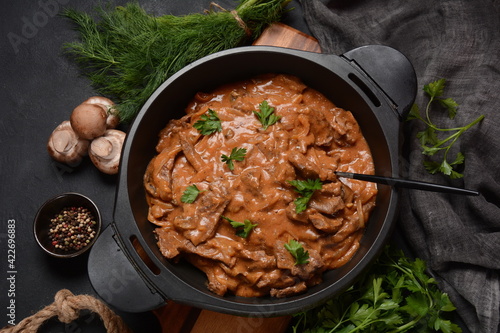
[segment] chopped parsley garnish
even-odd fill
[[[295,265],[309,264],[309,255],[308,251],[305,251],[303,247],[299,242],[294,239],[291,239],[288,243],[284,244],[284,246],[291,254],[295,259]]]
[[[259,105],[260,112],[256,111],[253,111],[262,125],[264,130],[265,130],[271,125],[275,124],[281,117],[282,116],[279,116],[274,113],[275,109],[275,108],[271,107],[266,100],[262,101]]]
[[[424,160],[424,165],[427,171],[432,174],[440,172],[454,179],[463,177],[463,174],[457,171],[456,167],[464,163],[465,159],[463,153],[459,152],[456,155],[454,161],[448,162],[448,154],[452,146],[465,131],[482,120],[484,115],[480,116],[466,126],[451,128],[439,128],[430,118],[430,112],[431,106],[434,102],[438,103],[448,111],[448,117],[453,120],[457,113],[458,107],[458,103],[451,98],[442,98],[445,85],[445,79],[441,79],[424,85],[423,91],[430,97],[425,110],[425,115],[421,115],[418,105],[413,104],[409,114],[407,120],[417,119],[423,122],[426,126],[425,130],[418,132],[417,134],[423,154],[430,157],[436,155],[438,152],[443,151],[443,155],[440,161],[437,161],[428,159]],[[440,139],[437,134],[452,133]]]
[[[222,129],[220,120],[216,112],[209,108],[206,114],[201,115],[201,119],[196,122],[193,126],[195,128],[203,135],[209,135],[215,132],[220,132]]]
[[[301,213],[307,209],[307,205],[313,194],[315,190],[320,190],[322,187],[322,182],[318,179],[310,179],[306,180],[292,180],[288,182],[295,187],[295,191],[299,193],[300,197],[299,197],[294,201],[296,208],[296,213]]]
[[[191,185],[189,186],[188,186],[181,197],[181,201],[184,203],[193,203],[196,199],[197,197],[202,191],[198,189],[196,185]]]
[[[236,235],[243,238],[247,238],[252,230],[257,226],[257,224],[253,224],[250,220],[246,219],[245,218],[244,223],[235,221],[227,217],[223,216],[221,217],[223,218],[230,222],[231,226],[236,229]]]
[[[234,170],[234,165],[233,161],[243,161],[245,157],[247,150],[244,148],[235,148],[237,147],[233,148],[229,156],[222,154],[221,157],[222,162],[225,162],[230,170]]]

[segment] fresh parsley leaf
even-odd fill
[[[408,114],[406,119],[407,121],[415,119],[423,120],[420,114],[420,110],[417,104],[413,104],[410,109],[409,114]]]
[[[263,127],[264,131],[265,130],[271,125],[275,124],[281,117],[282,116],[279,116],[274,113],[275,109],[275,108],[271,107],[265,99],[264,101],[259,104],[259,108],[260,112],[254,111],[253,112],[261,123]]]
[[[464,163],[465,156],[460,152],[458,153],[457,154],[456,159],[451,163],[449,164],[453,165],[456,165]]]
[[[427,127],[425,130],[417,133],[417,137],[419,140],[422,146],[430,145],[434,145],[438,143],[440,141],[439,140],[436,134],[436,130],[432,127]]]
[[[193,184],[193,185],[188,186],[181,197],[181,202],[186,203],[193,203],[196,199],[197,197],[202,191],[198,189],[196,185]]]
[[[427,314],[429,310],[428,301],[426,298],[426,294],[419,292],[418,288],[409,288],[410,291],[414,292],[405,299],[407,305],[402,306],[400,310],[405,312],[414,317],[423,317]],[[418,289],[413,291],[412,289]]]
[[[426,160],[423,163],[426,170],[431,174],[436,174],[438,171],[439,173],[440,163],[434,161]]]
[[[422,154],[429,156],[432,156],[441,150],[440,148],[431,146],[423,145],[421,146],[422,150]]]
[[[356,303],[357,306],[351,308],[350,317],[354,325],[359,326],[363,324],[366,320],[368,320],[375,315],[376,310],[367,303],[360,305]]]
[[[203,135],[209,135],[215,132],[220,132],[222,129],[220,120],[216,112],[209,108],[206,114],[201,115],[200,119],[192,126],[195,128]]]
[[[392,313],[380,319],[385,325],[390,327],[392,326],[396,326],[402,323],[402,318],[396,313]],[[397,303],[393,302],[396,304],[396,308],[398,306]]]
[[[225,219],[230,223],[232,227],[236,229],[236,235],[243,238],[247,238],[252,230],[258,225],[256,224],[252,224],[251,220],[245,219],[243,223],[235,221],[227,217],[223,216],[221,217]]]
[[[425,87],[422,89],[432,98],[436,98],[442,96],[444,92],[445,82],[446,84],[446,79],[442,78],[440,79],[435,81],[423,86]]]
[[[449,169],[450,173],[449,175],[451,179],[456,179],[464,177],[462,176],[464,175],[458,172],[453,169],[453,166],[463,164],[464,162],[465,156],[460,152],[458,153],[457,154],[455,159],[453,162],[449,163]]]
[[[436,318],[435,322],[434,320],[434,325],[433,327],[435,331],[439,331],[439,330],[443,332],[448,333],[454,332],[454,328],[455,329],[459,327],[451,323],[451,321],[442,319],[443,318]]]
[[[440,99],[438,100],[441,105],[445,107],[448,111],[448,115],[450,119],[454,119],[457,113],[459,104],[451,98],[447,98],[445,99]]]
[[[452,166],[445,160],[443,160],[440,165],[439,170],[441,172],[446,175],[451,175],[451,173],[453,170]]]
[[[450,175],[448,176],[452,179],[456,179],[463,178],[463,174],[456,171],[452,169]]]
[[[305,251],[303,247],[299,242],[294,239],[291,239],[288,243],[284,244],[284,246],[291,254],[295,259],[295,265],[309,264],[309,255],[308,251]]]
[[[452,163],[448,163],[446,160],[442,160],[440,163],[433,161],[424,161],[424,166],[429,173],[434,174],[438,172],[448,175],[451,179],[455,179],[462,178],[463,174],[458,172],[453,169],[453,166],[456,165],[463,164],[464,160],[464,156],[462,153],[458,153],[456,159]]]
[[[417,105],[413,104],[408,115],[407,120],[418,120],[424,123],[426,126],[425,130],[418,132],[417,135],[423,154],[429,157],[435,157],[435,159],[442,159],[439,161],[431,160],[428,158],[424,159],[424,166],[427,171],[432,174],[440,172],[452,178],[460,178],[464,175],[457,171],[457,168],[464,163],[463,153],[459,152],[454,162],[448,162],[448,155],[453,145],[466,130],[478,123],[484,118],[484,114],[480,116],[466,126],[451,128],[440,128],[431,120],[430,115],[431,107],[435,102],[447,109],[449,118],[453,120],[457,113],[459,104],[451,98],[443,98],[446,79],[440,79],[423,86],[423,90],[428,95],[429,99],[425,111],[425,115],[421,113]],[[442,156],[437,158],[438,152],[442,152]]]
[[[435,280],[426,274],[426,263],[420,259],[411,260],[405,256],[403,252],[391,246],[387,246],[382,254],[370,268],[347,290],[322,305],[295,315],[292,324],[293,332],[385,332],[431,332],[454,333],[461,332],[461,328],[444,317],[455,309],[447,294],[440,291]]]
[[[229,156],[222,154],[221,157],[222,162],[225,162],[230,170],[234,170],[234,165],[233,161],[243,161],[245,157],[247,150],[248,149],[242,148],[235,148],[237,147],[233,148]]]
[[[295,205],[296,209],[296,213],[301,213],[307,209],[307,205],[312,195],[313,194],[302,197],[299,197],[294,200]]]
[[[322,188],[322,184],[320,180],[318,179],[309,179],[305,180],[292,180],[288,182],[295,187],[297,192],[302,195],[305,196],[310,192],[315,190],[319,190]]]
[[[301,213],[307,209],[307,205],[312,196],[316,190],[320,190],[322,187],[322,182],[318,179],[309,179],[307,180],[292,180],[288,181],[291,185],[295,187],[295,191],[299,193],[300,197],[299,197],[294,201],[296,208],[296,213]]]

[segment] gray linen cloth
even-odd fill
[[[498,332],[500,319],[500,89],[500,1],[495,0],[301,0],[309,30],[318,40],[324,53],[341,54],[355,47],[371,44],[381,44],[394,47],[406,55],[415,67],[419,87],[441,78],[446,78],[445,97],[453,97],[460,105],[457,116],[454,120],[448,119],[445,112],[432,111],[432,120],[442,127],[464,126],[483,114],[485,119],[464,134],[450,154],[454,156],[459,150],[465,154],[464,179],[451,181],[445,176],[428,174],[422,164],[423,157],[415,133],[423,129],[422,124],[412,121],[404,124],[404,136],[408,143],[403,161],[403,175],[411,178],[475,189],[482,194],[478,197],[440,194],[413,190],[403,190],[399,223],[409,245],[417,256],[426,260],[431,274],[438,280],[440,288],[449,294],[466,326],[472,332]],[[427,100],[420,88],[415,102],[423,109]]]

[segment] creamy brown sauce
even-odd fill
[[[337,268],[348,262],[357,250],[369,215],[375,205],[376,184],[336,178],[335,170],[371,174],[374,168],[369,148],[351,112],[338,108],[318,92],[305,86],[300,80],[292,76],[270,74],[223,86],[209,93],[198,93],[190,103],[183,118],[170,121],[161,133],[157,148],[158,155],[149,163],[144,180],[149,208],[149,220],[156,225],[159,249],[166,258],[177,260],[184,258],[206,273],[210,290],[219,295],[230,293],[240,296],[270,296],[283,297],[303,292],[309,287],[320,283],[324,271]],[[323,182],[322,189],[315,191],[304,213],[296,213],[294,201],[299,195],[287,181],[319,178]],[[222,131],[203,136],[192,126],[210,109],[216,112],[221,121]],[[265,131],[253,112],[265,99],[281,119]],[[309,263],[296,266],[294,256],[283,246],[292,239],[298,241],[309,254]],[[222,216],[241,222],[248,220],[257,225],[246,239],[236,235],[234,228]],[[247,149],[244,161],[234,161],[234,171],[221,161],[221,154],[229,155],[234,147]],[[180,198],[189,185],[196,185],[201,192],[193,203],[183,203]]]

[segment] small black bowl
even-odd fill
[[[102,224],[100,212],[98,208],[92,200],[82,194],[70,192],[61,194],[47,201],[41,206],[36,215],[34,221],[34,235],[37,242],[42,249],[48,254],[54,257],[61,258],[72,258],[81,255],[91,248],[100,233]],[[88,209],[92,214],[96,222],[95,231],[96,232],[95,237],[90,240],[89,244],[79,250],[67,251],[56,248],[49,237],[49,233],[51,221],[57,214],[67,207],[83,207]]]

